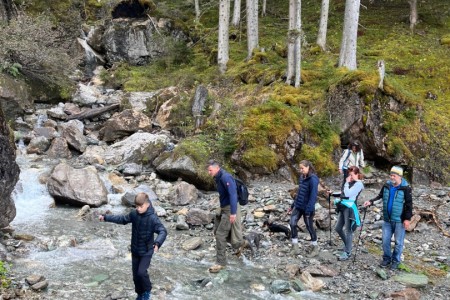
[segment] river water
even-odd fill
[[[33,241],[25,243],[19,247],[13,258],[13,270],[19,279],[34,274],[44,275],[49,282],[49,288],[40,294],[40,299],[103,299],[110,294],[119,299],[135,299],[134,287],[131,277],[131,258],[128,250],[131,226],[108,223],[101,223],[95,220],[84,221],[77,217],[79,208],[67,206],[55,206],[42,179],[49,175],[51,166],[55,162],[43,160],[36,156],[22,155],[19,150],[17,161],[21,169],[20,179],[13,194],[18,214],[11,224],[17,234],[29,234],[35,237]],[[327,296],[309,292],[290,293],[289,295],[274,295],[269,290],[271,281],[278,279],[267,265],[272,265],[270,261],[251,262],[244,257],[240,259],[230,258],[228,269],[217,274],[210,274],[207,269],[214,261],[215,251],[213,247],[203,246],[198,250],[187,252],[182,250],[180,240],[190,238],[195,232],[182,232],[174,230],[174,223],[163,221],[169,232],[168,238],[159,252],[154,255],[149,272],[153,285],[152,299],[317,299],[332,299]],[[110,210],[114,213],[126,213],[126,209],[120,205],[120,195],[110,194],[109,204],[98,209],[100,211]],[[212,242],[213,237],[210,231],[204,238]]]

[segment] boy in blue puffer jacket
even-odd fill
[[[148,273],[148,271],[153,253],[158,251],[166,239],[167,233],[166,229],[157,216],[147,194],[145,193],[138,193],[135,198],[135,203],[136,209],[125,215],[100,215],[98,220],[102,221],[125,225],[132,222],[131,246],[133,279],[136,293],[138,294],[137,300],[150,300],[152,287]],[[153,239],[156,232],[157,238]]]

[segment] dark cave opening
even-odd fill
[[[140,1],[136,0],[132,0],[130,1],[125,1],[121,2],[116,6],[112,12],[112,17],[113,19],[122,18],[142,18],[146,17],[150,8],[147,4],[141,4]]]

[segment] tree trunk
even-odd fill
[[[296,0],[289,0],[289,24],[287,41],[288,45],[287,69],[286,76],[286,84],[290,85],[292,81],[292,77],[294,76],[295,62],[295,37],[294,32],[295,28],[295,12]]]
[[[415,25],[417,24],[418,18],[417,4],[417,0],[409,0],[408,2],[410,6],[410,30],[412,34],[414,33]]]
[[[197,23],[199,21],[201,12],[200,11],[200,6],[199,1],[201,0],[194,0],[195,8],[195,12],[196,17],[195,19]]]
[[[359,15],[360,4],[360,0],[346,0],[344,21],[344,25],[339,61],[339,66],[348,68],[350,70],[356,70],[357,68],[356,56],[357,48],[357,35]]]
[[[252,58],[253,50],[258,47],[259,42],[258,35],[258,0],[246,0],[247,20],[247,40],[248,52],[247,59]]]
[[[241,0],[234,0],[234,4],[232,22],[232,26],[237,27],[239,26],[241,15]]]
[[[328,21],[329,5],[329,0],[322,0],[321,12],[319,28],[317,40],[317,45],[324,51],[326,50],[326,46],[327,26]]]
[[[296,15],[295,24],[295,30],[296,34],[295,41],[295,71],[294,69],[295,75],[295,81],[294,85],[295,87],[299,87],[300,86],[301,76],[301,26],[301,0],[296,0],[296,6],[295,17]]]
[[[230,0],[219,0],[219,19],[218,42],[218,61],[219,71],[222,75],[226,72],[227,68],[227,63],[229,59],[229,28],[230,6]]]
[[[262,0],[262,7],[261,16],[266,16],[266,9],[267,5],[266,4],[267,1],[266,0]]]

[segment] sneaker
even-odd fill
[[[391,262],[387,260],[383,260],[380,264],[380,267],[385,268],[389,266]]]
[[[345,252],[342,252],[338,258],[339,261],[345,261],[349,259],[350,259],[350,257],[351,255],[344,251]]]
[[[399,262],[392,262],[390,269],[393,270],[397,270],[400,264]]]

